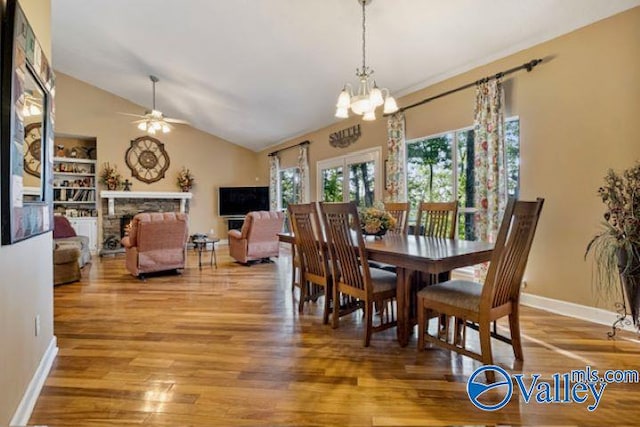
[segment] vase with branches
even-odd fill
[[[112,191],[117,190],[120,186],[122,182],[121,176],[117,169],[117,166],[112,166],[108,163],[104,163],[100,177],[101,177],[101,182],[106,185],[107,189]]]
[[[614,324],[610,336],[615,335],[616,329],[619,324],[626,321],[626,315],[630,314],[634,325],[638,330],[640,323],[640,161],[620,174],[610,169],[605,176],[604,185],[598,189],[598,194],[606,208],[604,215],[603,229],[588,244],[585,255],[592,253],[595,273],[594,282],[601,294],[612,296],[617,294],[617,288],[621,285],[623,302],[618,304],[620,316]]]

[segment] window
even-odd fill
[[[294,204],[299,203],[298,197],[300,184],[299,173],[299,168],[295,167],[294,168],[282,169],[279,173],[279,209],[286,210],[289,204]]]
[[[317,162],[318,184],[317,192],[319,200],[330,202],[355,201],[359,207],[370,206],[377,200],[381,200],[380,153],[380,148],[366,150],[345,156],[325,160]]]
[[[415,220],[415,214],[418,203],[422,201],[449,201],[455,198],[459,201],[458,235],[461,239],[474,240],[474,165],[474,129],[470,127],[429,137],[407,141],[407,189],[412,215],[411,220]],[[520,151],[519,136],[519,119],[516,117],[505,120],[505,149],[507,169],[507,186],[509,196],[519,196]]]

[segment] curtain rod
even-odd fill
[[[269,157],[274,156],[283,151],[290,150],[288,149],[294,148],[299,146],[308,145],[310,144],[310,141],[308,139],[297,144],[284,148],[274,151],[268,154]]]
[[[529,72],[536,66],[542,62],[542,59],[534,59],[519,66],[503,71],[491,76],[488,76],[473,82],[422,100],[408,106],[399,109],[399,112],[403,112],[409,109],[419,106],[437,99],[477,85],[483,83],[485,83],[491,80],[501,78],[509,74],[525,69]],[[386,114],[383,116],[388,116],[393,114]]]

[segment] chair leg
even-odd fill
[[[482,363],[485,365],[492,365],[493,363],[491,344],[491,338],[490,321],[480,321],[479,324],[479,335],[481,354]],[[491,383],[495,382],[495,371],[490,370],[485,371],[486,375],[487,382]]]
[[[332,324],[332,328],[335,328],[334,329],[338,327],[339,318],[339,314],[340,304],[338,287],[334,284],[333,291],[333,307]]]
[[[331,287],[328,283],[325,287],[324,296],[324,301],[323,320],[323,324],[328,324],[329,320],[329,313],[332,291]]]
[[[522,343],[519,322],[519,310],[518,305],[514,305],[512,312],[509,316],[509,321],[511,338],[514,355],[516,359],[522,361],[523,359]]]
[[[298,312],[301,313],[303,312],[304,303],[307,297],[307,289],[309,285],[309,283],[305,281],[301,280],[300,281],[300,288],[299,297]]]
[[[426,309],[424,306],[424,302],[423,298],[418,298],[417,304],[418,318],[418,340],[417,345],[418,347],[418,351],[424,351],[425,341],[425,334],[429,328],[426,324]]]
[[[368,347],[370,344],[371,337],[373,325],[373,301],[367,301],[365,310],[366,322],[364,342],[364,347]]]

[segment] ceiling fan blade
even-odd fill
[[[179,119],[171,118],[164,118],[165,121],[169,123],[182,124],[186,125],[190,125],[191,124],[187,121]]]
[[[117,112],[117,114],[129,116],[142,118],[146,116],[144,115],[136,114],[121,112]]]

